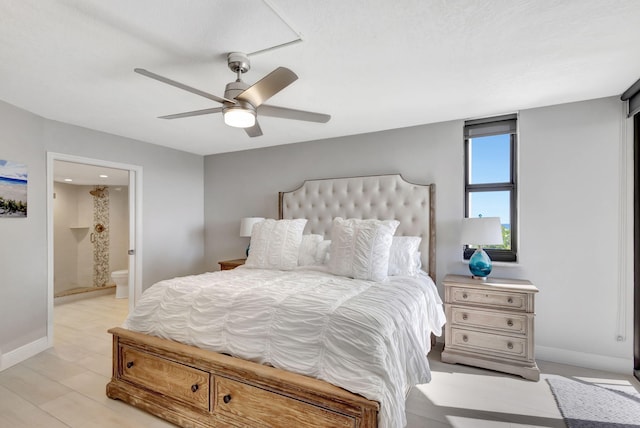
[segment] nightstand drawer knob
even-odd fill
[[[513,303],[513,298],[509,297],[507,300],[507,301],[509,304]]]
[[[511,348],[512,350],[514,346],[513,343],[509,342],[507,344],[507,348],[511,350]]]
[[[462,296],[463,299],[467,299],[468,297],[467,293],[463,293]]]
[[[464,320],[467,320],[468,318],[468,316],[465,312],[462,316],[463,321]]]
[[[462,338],[462,339],[464,342],[468,342],[468,337],[467,335],[463,335]]]
[[[514,324],[512,320],[510,318],[507,322],[507,325],[510,327],[512,327]]]

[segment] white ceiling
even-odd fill
[[[219,0],[0,0],[0,99],[47,118],[203,155],[348,135],[450,120],[500,114],[534,107],[618,95],[639,78],[640,1],[632,0]],[[252,68],[243,79],[252,84],[280,65],[296,71],[300,79],[269,100],[268,104],[332,114],[329,124],[321,124],[266,117],[259,118],[264,136],[250,139],[242,130],[225,126],[219,114],[163,121],[156,116],[220,106],[215,102],[133,73],[137,66],[222,97],[225,84],[236,78],[226,66],[226,54],[231,51],[254,52],[300,38],[302,42],[251,56]]]

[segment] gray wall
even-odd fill
[[[49,151],[142,166],[143,170],[143,239],[144,243],[143,278],[143,289],[161,279],[200,272],[203,268],[203,178],[203,156],[196,155],[142,142],[52,121],[46,121],[44,129],[45,150]]]
[[[277,192],[298,188],[305,179],[381,174],[401,173],[406,180],[417,183],[436,183],[437,230],[438,247],[452,251],[456,247],[457,237],[452,236],[456,226],[451,220],[462,212],[462,195],[455,205],[444,202],[450,196],[448,189],[460,190],[463,186],[462,175],[450,172],[462,169],[462,143],[452,146],[450,142],[462,140],[462,122],[456,121],[426,126],[409,128],[340,138],[209,156],[205,157],[205,190],[206,257],[211,269],[215,269],[217,260],[242,256],[249,239],[238,237],[240,218],[251,216],[277,218]],[[438,260],[437,270],[441,273],[446,272],[444,260]]]
[[[625,126],[621,102],[614,97],[520,112],[519,200],[520,214],[520,263],[495,266],[493,276],[529,279],[541,290],[537,297],[536,348],[539,358],[619,371],[630,372],[632,368],[632,311],[630,300],[619,302],[618,293],[632,295],[631,256],[624,252],[630,240],[624,233],[628,225],[621,213],[621,200],[629,202],[622,183],[630,177],[621,175],[620,155],[631,142],[622,131]],[[219,260],[243,256],[248,238],[238,237],[240,218],[250,216],[277,217],[277,191],[296,189],[305,179],[395,173],[401,173],[409,182],[436,183],[437,259],[437,281],[442,295],[441,280],[448,273],[468,274],[468,267],[462,260],[458,231],[463,212],[463,120],[285,146],[206,156],[205,161],[205,253],[208,269],[215,270]],[[627,333],[621,342],[615,338],[621,330]]]
[[[143,287],[165,278],[200,272],[204,269],[203,256],[204,235],[203,218],[203,157],[100,132],[48,120],[0,101],[0,158],[27,164],[29,177],[28,188],[28,217],[24,219],[0,219],[0,330],[0,358],[10,352],[47,336],[47,241],[46,152],[54,152],[141,166],[143,170]]]
[[[46,336],[47,308],[47,259],[46,230],[47,221],[46,212],[46,159],[42,133],[44,125],[44,119],[0,102],[0,158],[26,164],[28,168],[28,215],[26,219],[0,218],[0,308],[0,356],[16,348]]]

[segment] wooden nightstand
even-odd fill
[[[218,262],[220,266],[221,270],[230,270],[242,265],[246,262],[246,258],[242,258],[240,259],[235,259],[231,260],[221,261]]]
[[[444,278],[445,302],[445,309],[447,320],[445,331],[445,346],[441,356],[443,362],[465,364],[518,375],[528,379],[538,381],[540,373],[534,358],[534,299],[538,289],[528,281],[496,278],[490,277],[485,281],[475,280],[470,276],[448,275]]]

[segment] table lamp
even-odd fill
[[[246,218],[242,218],[240,228],[240,237],[251,237],[252,228],[255,224],[260,222],[265,219],[261,217],[250,217]],[[246,254],[248,257],[250,246],[250,241],[246,250]]]
[[[492,262],[489,256],[482,248],[483,245],[499,245],[503,244],[502,229],[499,217],[479,217],[477,218],[464,218],[462,222],[461,239],[461,244],[477,246],[477,248],[469,260],[469,268],[473,278],[477,279],[486,280],[492,269]]]

